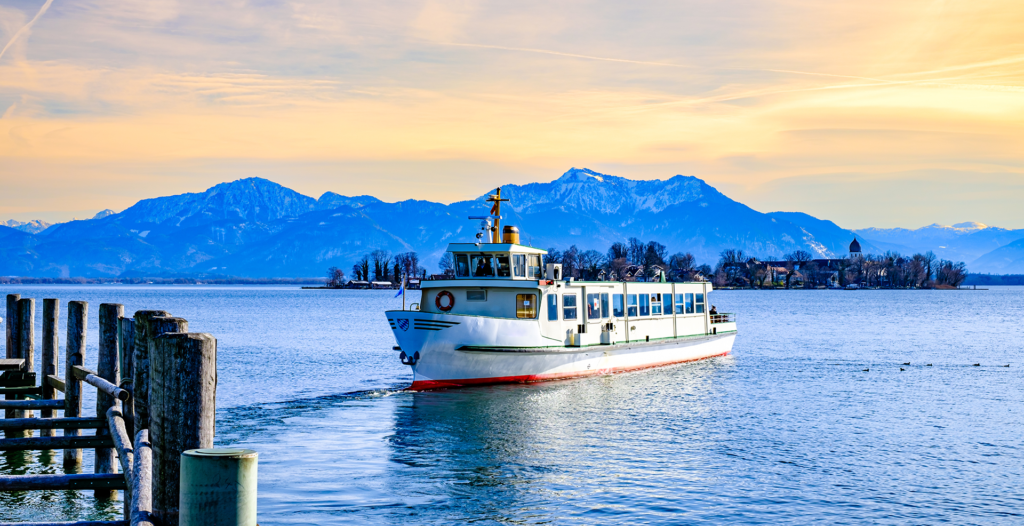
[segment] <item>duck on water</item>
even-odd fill
[[[487,199],[493,204],[489,215],[469,218],[481,220],[481,230],[472,243],[450,243],[447,249],[456,265],[451,279],[422,281],[421,303],[385,313],[397,341],[403,363],[413,368],[414,380],[410,389],[419,390],[514,382],[528,382],[610,374],[724,356],[730,352],[738,330],[734,315],[710,313],[706,307],[712,287],[708,282],[655,282],[577,281],[562,276],[561,265],[544,261],[546,251],[520,244],[518,228],[509,225],[500,230],[500,188]]]

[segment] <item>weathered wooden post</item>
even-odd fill
[[[153,488],[153,513],[166,526],[179,526],[180,455],[189,449],[212,449],[215,430],[216,362],[216,339],[211,335],[203,333],[168,333],[155,338],[150,349],[150,431],[154,457]]]
[[[12,359],[16,358],[19,352],[17,341],[18,334],[17,323],[17,303],[21,298],[20,294],[9,294],[6,298],[6,322],[5,329],[6,359]],[[11,431],[7,431],[4,436],[11,437],[19,437],[23,436],[21,432]],[[5,418],[14,418],[15,414],[15,410],[11,409],[5,409]],[[17,395],[7,394],[4,399],[9,400],[17,399]]]
[[[148,402],[150,369],[149,364],[149,341],[152,337],[149,327],[150,318],[170,316],[168,312],[159,310],[140,310],[135,313],[134,318],[135,339],[133,360],[132,398],[134,406],[134,426],[135,432],[149,427],[149,419]]]
[[[19,300],[17,304],[18,324],[18,344],[19,352],[17,358],[25,359],[25,364],[23,368],[23,372],[30,373],[34,371],[35,328],[34,322],[35,310],[35,300],[31,298],[24,298]],[[17,418],[32,418],[34,413],[30,410],[23,410],[15,413]],[[26,431],[24,436],[30,436],[33,431]]]
[[[135,340],[134,319],[122,317],[118,319],[119,340],[119,358],[122,387],[133,394],[133,398],[122,403],[122,412],[126,420],[127,432],[129,436],[134,436],[134,415],[133,360]]]
[[[88,302],[70,301],[68,307],[65,376],[65,417],[81,417],[82,411],[82,381],[75,376],[73,366],[84,366],[88,307]],[[64,449],[64,463],[65,469],[80,467],[82,460],[82,449]],[[64,436],[81,436],[81,429],[64,429]]]
[[[42,345],[40,376],[40,385],[42,389],[43,400],[56,400],[56,391],[49,381],[48,376],[57,374],[58,365],[59,333],[58,334],[60,305],[58,299],[43,299],[43,306]],[[56,429],[40,429],[40,437],[56,437]],[[53,409],[42,409],[41,418],[53,418]]]
[[[249,449],[223,448],[219,449],[197,449],[184,452],[181,457],[181,474],[179,526],[257,526],[257,452]]]
[[[99,339],[97,375],[115,385],[119,385],[118,340],[118,320],[124,313],[124,305],[104,303],[100,305],[99,314]],[[115,461],[113,449],[107,448],[95,448],[94,473],[117,473],[117,465]],[[116,404],[116,399],[104,392],[97,390],[96,407],[96,418],[107,420],[107,410]],[[117,490],[98,489],[93,491],[96,498],[108,500],[116,497]],[[108,426],[103,426],[96,431],[97,436],[110,434]]]

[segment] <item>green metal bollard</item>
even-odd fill
[[[257,468],[258,452],[248,449],[222,448],[218,449],[194,449],[185,451],[181,456],[179,506],[179,526],[256,526],[257,496]]]

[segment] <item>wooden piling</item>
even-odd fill
[[[71,418],[82,416],[82,382],[74,374],[74,366],[84,366],[86,346],[85,345],[87,324],[88,302],[70,301],[68,305],[68,313],[66,347],[64,416]],[[64,464],[66,469],[80,466],[82,459],[82,449],[65,449],[64,454]],[[76,437],[81,436],[81,431],[77,429],[65,429],[63,433],[64,437]]]
[[[178,514],[180,479],[180,457],[183,452],[191,449],[212,448],[215,428],[216,364],[216,340],[212,335],[201,333],[168,333],[155,338],[150,349],[150,426],[153,448],[153,514],[166,526],[178,526]]]
[[[11,359],[16,358],[18,353],[16,341],[17,335],[16,325],[17,315],[17,303],[21,298],[20,294],[8,294],[6,298],[6,321],[5,332],[6,358]]]
[[[134,319],[122,317],[118,320],[119,334],[119,354],[121,378],[120,385],[131,393],[135,392],[132,386],[134,377],[133,366],[133,358],[135,341],[134,324]],[[126,431],[130,437],[134,435],[134,399],[122,401],[122,412],[126,421]]]
[[[25,363],[23,371],[29,373],[34,372],[35,338],[35,300],[31,298],[21,298],[17,304],[18,326],[18,354],[17,358],[25,359]],[[26,411],[15,411],[15,418],[29,418],[33,417],[33,413],[30,409]]]
[[[99,314],[99,339],[97,372],[99,377],[106,380],[115,387],[119,382],[118,337],[118,320],[124,313],[124,305],[104,303],[100,305]],[[118,467],[114,457],[114,449],[96,448],[95,453],[94,474],[118,473]],[[96,406],[96,418],[106,418],[108,409],[115,407],[116,399],[103,390],[97,389]],[[94,492],[97,499],[109,500],[116,498],[116,491],[99,489]],[[109,437],[109,428],[101,428],[96,431],[97,436],[105,435]]]
[[[132,392],[133,398],[135,431],[149,428],[148,396],[149,390],[149,341],[151,337],[149,326],[150,320],[155,317],[169,317],[169,312],[158,310],[140,310],[134,314],[134,324],[135,342],[134,346]]]
[[[40,376],[40,383],[44,400],[56,400],[56,391],[47,378],[51,375],[57,375],[58,368],[59,332],[58,334],[60,306],[58,299],[43,299],[43,306],[42,345]],[[56,436],[56,429],[43,429],[39,431],[41,437],[51,437]],[[39,415],[43,418],[53,418],[53,409],[43,409]]]
[[[17,340],[18,336],[17,323],[17,303],[21,298],[20,294],[8,294],[6,297],[6,314],[5,333],[6,359],[16,359],[19,354]],[[9,419],[15,417],[15,412],[12,408],[5,411],[5,418]],[[6,400],[13,400],[17,399],[17,395],[9,394],[4,396]],[[23,435],[19,434],[5,434],[5,436],[12,437],[19,437]]]

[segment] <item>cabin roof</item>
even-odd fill
[[[449,243],[447,250],[448,252],[459,253],[481,253],[510,252],[528,254],[547,254],[546,250],[518,244],[504,243]]]

